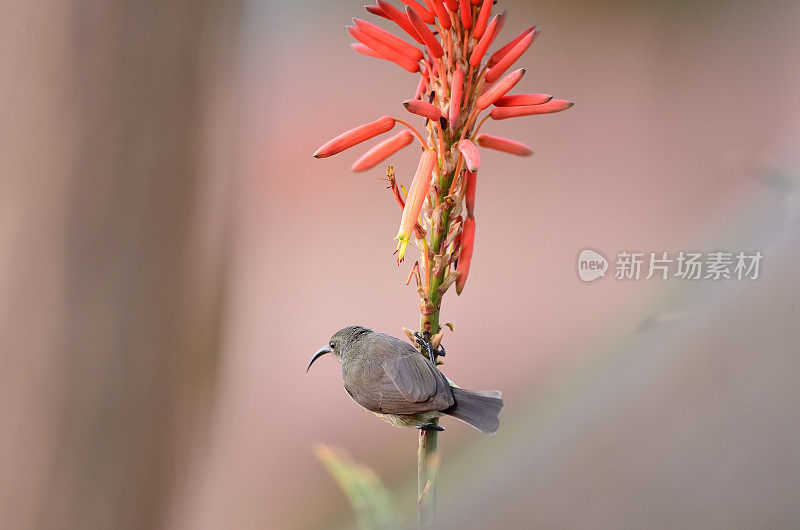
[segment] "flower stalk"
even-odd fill
[[[408,279],[415,278],[420,310],[419,330],[429,338],[436,349],[442,338],[440,315],[442,298],[453,284],[458,295],[463,292],[471,264],[475,240],[475,201],[477,172],[480,165],[480,148],[488,148],[520,156],[530,155],[533,151],[524,144],[505,138],[477,133],[485,121],[556,112],[569,108],[573,103],[544,94],[508,94],[523,78],[525,70],[519,69],[503,76],[533,43],[538,33],[532,25],[489,56],[489,49],[499,36],[506,19],[505,11],[493,15],[494,0],[402,0],[403,11],[385,0],[377,0],[377,5],[365,6],[368,12],[393,22],[421,48],[371,23],[358,19],[346,30],[358,41],[352,48],[361,54],[393,62],[419,77],[413,99],[402,102],[408,111],[424,119],[424,129],[419,130],[399,118],[387,116],[342,134],[322,146],[314,155],[319,158],[333,155],[391,130],[397,122],[409,128],[381,142],[361,156],[353,166],[353,171],[367,171],[417,139],[423,148],[407,197],[403,197],[390,165],[388,178],[394,197],[403,210],[396,238],[398,264],[403,261],[408,243],[413,241],[420,251],[420,259],[415,261]],[[437,481],[439,466],[437,430],[421,430],[418,451],[418,501],[419,527],[426,528],[433,526],[435,518]]]

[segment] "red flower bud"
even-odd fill
[[[366,4],[365,8],[369,13],[385,18],[385,19],[389,19],[383,11],[379,6],[367,5]]]
[[[351,43],[351,48],[355,51],[370,57],[378,58],[383,60],[387,60],[387,59],[370,48],[362,43],[358,42],[356,43]]]
[[[414,99],[404,100],[403,104],[409,112],[437,121],[441,118],[441,110],[436,106],[421,100]]]
[[[467,171],[466,174],[465,203],[468,217],[473,217],[474,211],[477,176],[477,172]]]
[[[522,143],[502,137],[494,136],[482,133],[475,136],[475,142],[480,146],[520,156],[528,156],[533,153],[532,149],[526,145]]]
[[[361,172],[371,168],[409,144],[413,141],[413,135],[410,130],[405,129],[395,135],[377,144],[358,159],[351,168],[354,172]]]
[[[514,117],[532,115],[552,113],[568,109],[574,105],[574,103],[566,100],[553,99],[546,103],[536,105],[505,107],[495,107],[490,114],[492,119],[496,120],[500,120]]]
[[[468,275],[472,257],[474,244],[475,226],[475,218],[467,216],[464,220],[460,243],[461,249],[456,270],[459,274],[456,280],[456,291],[459,296],[465,285]]]
[[[485,76],[486,82],[493,82],[501,76],[531,45],[535,37],[535,33],[530,33],[524,37],[504,56],[491,68],[486,72]]]
[[[353,20],[357,28],[366,34],[394,49],[401,54],[408,57],[413,60],[418,61],[423,58],[423,54],[420,49],[407,43],[398,37],[387,31],[375,25],[363,20],[354,18]]]
[[[366,45],[385,58],[399,65],[411,73],[415,73],[419,71],[419,63],[411,58],[402,54],[395,49],[365,33],[356,27],[351,26],[347,26],[347,30],[352,37]]]
[[[470,29],[472,26],[472,21],[473,23],[471,12],[470,0],[459,0],[460,8],[460,12],[463,25],[466,29]]]
[[[518,36],[513,39],[507,44],[495,52],[490,58],[488,62],[488,66],[491,67],[495,64],[504,56],[523,38],[527,35],[536,32],[536,26],[532,25],[521,32]]]
[[[393,128],[395,124],[395,119],[390,116],[383,116],[377,120],[360,126],[350,130],[334,138],[317,149],[313,156],[316,158],[325,158],[336,154],[362,142],[383,133],[387,132]]]
[[[476,146],[469,139],[465,139],[458,142],[458,150],[462,153],[466,162],[468,170],[473,172],[477,171],[480,165],[480,153]]]
[[[458,12],[459,4],[458,0],[444,0],[444,2],[450,12],[454,13]]]
[[[501,14],[497,15],[492,19],[483,35],[473,49],[469,59],[469,64],[474,67],[479,66],[483,57],[499,31],[499,23],[505,12]]]
[[[441,58],[444,52],[442,47],[437,38],[432,33],[421,17],[414,9],[407,5],[406,10],[406,14],[408,19],[420,36],[434,58]]]
[[[394,22],[419,43],[424,45],[425,43],[411,24],[406,14],[402,12],[384,0],[377,0],[377,4],[387,17]]]
[[[464,76],[463,71],[457,66],[454,72],[453,72],[451,84],[451,96],[449,105],[449,124],[451,129],[455,130],[460,112],[460,108],[462,100],[462,96]]]
[[[521,80],[525,73],[525,69],[518,69],[504,77],[479,97],[476,101],[476,105],[478,109],[483,110],[487,108],[491,105],[498,99],[509,91]]]
[[[437,161],[437,155],[436,151],[432,149],[428,149],[422,155],[416,172],[407,196],[397,236],[394,238],[398,240],[397,250],[399,251],[398,258],[398,263],[402,261],[405,253],[406,246],[412,234],[424,202],[427,196],[433,171]]]
[[[445,8],[442,0],[426,0],[426,3],[429,3],[435,12],[438,19],[443,29],[450,29],[452,26],[451,20],[449,14]]]
[[[475,27],[473,30],[473,34],[476,39],[480,39],[483,35],[487,27],[493,3],[493,0],[484,0],[475,23]],[[477,4],[477,1],[473,0],[473,4]]]
[[[414,9],[426,24],[434,25],[435,21],[434,14],[425,7],[415,0],[399,0],[405,5]]]
[[[548,102],[553,99],[553,95],[545,94],[533,93],[535,94],[523,94],[505,95],[501,97],[494,102],[494,105],[498,107],[518,106],[539,105]]]

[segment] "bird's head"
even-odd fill
[[[341,362],[344,355],[348,353],[352,344],[364,334],[373,331],[365,327],[356,325],[346,327],[336,332],[331,338],[328,344],[320,348],[312,357],[307,368],[307,372],[313,363],[321,356],[327,353],[331,353]]]

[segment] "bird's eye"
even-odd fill
[[[335,344],[334,341],[331,341],[329,344],[330,348],[333,349],[335,348]]]

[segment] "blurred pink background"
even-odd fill
[[[499,44],[534,22],[543,32],[520,62],[528,71],[516,92],[545,92],[576,102],[572,109],[558,114],[487,123],[482,131],[521,140],[535,148],[531,159],[484,151],[476,204],[477,236],[469,283],[459,298],[451,290],[443,301],[442,320],[453,322],[456,332],[446,335],[446,375],[469,389],[502,389],[506,403],[499,433],[490,438],[451,420],[441,437],[440,521],[446,528],[555,528],[794,527],[800,522],[800,431],[797,346],[798,260],[797,178],[800,167],[800,36],[796,29],[800,6],[795,2],[501,2],[509,14]],[[220,286],[218,358],[209,407],[193,418],[195,429],[182,447],[155,520],[172,528],[324,528],[353,526],[347,501],[311,451],[316,442],[338,447],[375,470],[394,493],[399,514],[414,512],[416,431],[393,429],[357,407],[342,388],[338,363],[325,357],[306,375],[307,360],[338,328],[357,323],[398,336],[419,322],[415,292],[404,284],[414,258],[397,268],[391,251],[400,213],[375,170],[353,175],[348,167],[369,146],[360,146],[329,159],[314,160],[314,149],[337,133],[385,114],[403,115],[401,101],[413,96],[417,79],[393,65],[352,53],[345,27],[353,16],[376,22],[358,2],[244,2],[229,29],[213,25],[222,14],[212,11],[203,23],[207,31],[229,31],[227,57],[201,87],[207,102],[197,120],[211,184],[194,194],[196,240],[224,240],[208,252],[226,264]],[[611,276],[586,285],[576,277],[576,257],[582,248],[595,248],[612,260],[619,251],[760,250],[765,256],[759,281],[617,281]],[[408,185],[417,161],[411,149],[391,158],[400,182]],[[5,261],[15,247],[6,241]]]

